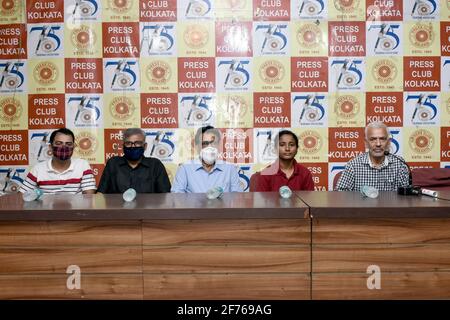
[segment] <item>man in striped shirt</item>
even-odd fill
[[[45,193],[49,194],[60,193],[72,194],[87,193],[95,193],[96,187],[95,181],[92,169],[87,161],[83,159],[72,158],[73,150],[75,146],[75,138],[73,132],[66,128],[61,128],[53,132],[50,137],[49,142],[53,154],[52,159],[36,164],[29,172],[20,189],[20,192],[24,193],[30,190],[39,188]]]

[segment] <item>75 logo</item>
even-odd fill
[[[374,49],[374,53],[393,53],[398,48],[400,43],[400,39],[397,32],[400,32],[400,24],[390,24],[385,23],[381,24],[375,24],[370,26],[368,30],[369,32],[372,30],[379,31],[375,42]]]
[[[158,24],[154,25],[143,25],[141,31],[142,37],[140,45],[140,52],[146,52],[150,55],[161,54],[168,54],[173,47],[175,42],[173,37],[174,27],[173,25],[163,25]]]
[[[419,122],[432,121],[437,115],[438,109],[436,105],[434,104],[433,100],[437,99],[437,94],[409,94],[406,99],[406,102],[414,102],[414,110],[411,117],[411,123]]]
[[[323,0],[304,0],[300,2],[298,9],[298,16],[304,18],[308,18],[315,17],[321,15],[325,8],[325,4]]]
[[[137,83],[137,75],[134,69],[138,68],[137,67],[137,61],[127,61],[123,59],[119,61],[110,61],[106,62],[105,67],[106,71],[113,69],[113,76],[111,82],[110,88],[114,91],[121,90],[132,90],[135,88],[131,88]]]
[[[166,160],[173,155],[175,149],[175,145],[170,139],[174,136],[174,132],[156,131],[152,131],[150,132],[146,132],[146,137],[150,137],[151,141],[150,146],[147,150],[149,150],[149,157],[156,157],[162,160]]]
[[[189,0],[189,2],[186,8],[185,15],[186,18],[195,18],[204,17],[210,13],[212,8],[211,2],[208,0]]]
[[[340,59],[332,61],[331,66],[337,72],[338,77],[336,83],[336,89],[357,89],[361,83],[363,78],[363,75],[361,71],[362,64],[362,60],[345,59],[343,60]],[[332,74],[337,74],[333,72],[332,72]]]
[[[218,75],[221,76],[225,73],[225,78],[223,82],[224,89],[248,89],[248,85],[250,80],[250,72],[245,68],[249,68],[250,60],[223,60],[218,63],[218,69],[225,71],[223,72],[218,71]]]
[[[390,130],[391,138],[390,152],[393,154],[398,154],[400,150],[400,144],[398,140],[398,137],[401,137],[400,132],[400,130]]]
[[[61,46],[61,40],[59,34],[60,29],[61,31],[61,26],[53,26],[43,25],[45,26],[32,27],[29,32],[31,38],[37,33],[39,34],[37,43],[34,49],[34,54],[39,55],[55,55]]]
[[[31,160],[35,160],[32,162],[39,162],[49,160],[52,156],[52,151],[49,147],[49,142],[48,140],[50,136],[50,132],[35,132],[31,134],[30,140],[30,144],[34,146],[34,150],[35,150],[33,159],[30,155]]]
[[[413,17],[428,17],[432,15],[436,12],[437,8],[437,4],[435,0],[415,0],[412,8],[411,15]]]
[[[6,62],[0,63],[0,91],[5,92],[15,91],[23,85],[25,79],[23,73],[19,70],[24,66],[24,62],[10,62]]]
[[[250,175],[249,177],[251,167],[249,166],[239,166],[238,168],[239,180],[241,185],[244,192],[248,191],[250,186]]]
[[[186,96],[181,99],[180,103],[188,107],[189,109],[188,113],[185,119],[186,124],[204,124],[212,118],[212,112],[210,108],[208,103],[213,99],[208,96],[194,95],[196,96]]]
[[[301,111],[300,112],[299,123],[309,122],[310,123],[314,123],[322,120],[325,115],[325,109],[322,104],[322,102],[326,97],[323,95],[307,94],[309,95],[301,95],[293,97],[293,102],[294,106],[299,104]]]
[[[288,42],[286,34],[287,30],[287,25],[281,25],[270,24],[266,25],[260,25],[256,26],[255,33],[258,34],[263,34],[264,38],[261,45],[260,54],[275,54],[286,53],[285,51]]]
[[[23,181],[22,175],[25,173],[25,168],[0,168],[0,176],[4,177],[3,181],[3,185],[0,185],[1,191],[4,192],[18,192]]]
[[[274,133],[273,130],[261,130],[263,131],[258,131],[256,135],[257,138],[258,154],[261,158],[262,161],[271,161],[275,160],[278,156],[278,146],[275,146],[273,136]]]
[[[94,17],[96,13],[97,13],[99,8],[98,4],[96,0],[75,0],[74,8],[71,12],[73,16],[78,15],[82,18],[87,18]]]
[[[92,125],[96,124],[100,117],[100,109],[98,105],[100,97],[93,97],[82,96],[78,97],[70,97],[67,103],[70,105],[76,104],[77,110],[74,119],[74,126]]]

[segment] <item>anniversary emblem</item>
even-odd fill
[[[430,152],[434,145],[435,141],[434,137],[430,131],[424,129],[420,129],[415,131],[414,131],[409,138],[409,144],[410,148],[416,152],[416,153],[423,154]]]
[[[36,65],[33,71],[33,76],[36,81],[40,84],[46,86],[48,86],[55,83],[58,78],[59,73],[58,69],[55,64],[49,61],[44,61]]]
[[[317,153],[320,149],[322,145],[322,139],[320,135],[320,134],[313,130],[308,130],[299,135],[299,142],[300,152],[304,153],[305,154],[312,154]]]
[[[204,26],[197,24],[193,25],[191,25],[187,27],[183,35],[184,43],[185,41],[186,45],[193,49],[199,49],[205,46],[208,42],[209,37],[208,30]]]
[[[133,114],[136,108],[133,102],[130,98],[123,96],[119,97],[116,97],[110,102],[109,107],[110,112],[113,118],[120,121],[124,121],[129,119]]]
[[[279,62],[275,60],[271,60],[264,62],[260,67],[259,73],[262,80],[267,83],[270,84],[275,84],[280,82],[284,77],[286,71],[283,65]]]
[[[345,96],[341,96],[337,99],[336,100],[334,104],[334,111],[337,116],[341,118],[347,119],[351,119],[353,118],[359,113],[360,109],[360,104],[358,100],[353,96],[349,95],[343,95]]]
[[[391,82],[397,77],[398,71],[396,65],[390,60],[386,59],[382,59],[382,60],[377,61],[372,68],[372,74],[375,80],[380,83],[387,84]]]
[[[22,109],[23,109],[21,104],[20,101],[12,97],[8,97],[1,100],[0,101],[0,119],[4,121],[5,122],[11,122],[15,121],[19,119],[22,113]]]
[[[171,77],[172,73],[171,69],[169,64],[163,61],[159,60],[151,62],[146,69],[146,76],[149,81],[156,85],[163,85],[167,84]]]

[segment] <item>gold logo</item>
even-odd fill
[[[435,141],[435,139],[433,135],[430,131],[424,129],[420,129],[415,131],[414,131],[409,138],[409,144],[410,148],[416,152],[416,153],[423,154],[430,152],[434,145]]]
[[[358,99],[353,96],[349,95],[345,95],[338,98],[337,98],[334,104],[334,111],[337,116],[341,118],[347,119],[351,119],[355,117],[359,112],[360,110],[360,104],[358,100]]]
[[[0,102],[0,119],[1,119],[5,122],[11,122],[15,121],[19,119],[22,113],[22,106],[19,100],[17,100],[13,98],[8,97],[3,99]]]
[[[58,68],[57,68],[55,64],[49,61],[44,61],[36,65],[33,71],[33,75],[35,80],[40,84],[46,86],[50,85],[55,83],[58,78],[59,74]]]
[[[396,78],[398,71],[396,66],[391,60],[385,59],[383,59],[376,62],[372,69],[372,74],[375,80],[381,83],[386,84],[391,82]]]
[[[274,84],[278,83],[283,79],[286,72],[286,71],[283,65],[279,62],[275,60],[268,60],[261,65],[259,72],[261,79],[265,82],[269,84]]]
[[[321,148],[322,146],[322,138],[319,133],[313,130],[309,130],[304,132],[299,136],[299,146],[300,152],[307,154],[314,154],[318,152]]]
[[[98,147],[98,143],[96,137],[92,134],[88,132],[81,132],[80,134],[76,135],[75,139],[77,144],[76,151],[79,155],[83,157],[87,157],[93,155]]]
[[[151,62],[146,69],[146,76],[148,80],[154,84],[158,85],[162,85],[167,84],[171,77],[172,73],[171,69],[168,63],[165,62],[160,60],[159,60]]]
[[[88,49],[92,49],[97,39],[95,32],[92,29],[85,25],[83,25],[78,28],[74,29],[71,34],[71,41],[74,47],[81,51],[87,51]]]
[[[184,33],[183,38],[186,45],[193,49],[199,49],[203,47],[208,43],[209,35],[207,28],[199,24],[195,24],[187,27]]]
[[[297,37],[298,43],[304,47],[309,48],[313,48],[318,46],[322,41],[322,31],[316,24],[310,23],[307,24],[302,26],[298,29],[297,33]]]
[[[359,5],[360,0],[334,0],[334,5],[337,10],[343,13],[351,13],[355,11],[355,10]]]
[[[411,29],[409,33],[409,37],[412,44],[417,48],[426,48],[431,46],[434,41],[435,35],[431,24],[432,23],[428,24],[419,23],[414,25]]]
[[[0,4],[0,14],[3,16],[12,16],[18,13],[19,9],[18,0],[2,0]]]
[[[112,116],[114,118],[120,121],[124,121],[127,120],[133,115],[136,108],[133,102],[130,98],[123,96],[119,97],[115,97],[111,102],[109,105],[109,109]]]
[[[121,14],[125,13],[129,11],[132,5],[132,0],[109,0],[109,4],[111,9],[116,12],[116,13]]]

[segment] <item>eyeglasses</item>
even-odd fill
[[[53,144],[55,146],[62,146],[64,145],[70,147],[74,147],[74,143],[72,142],[64,142],[66,143],[59,141],[54,141]]]
[[[140,147],[144,146],[145,142],[146,141],[136,141],[134,142],[130,141],[126,141],[123,143],[125,147],[130,147],[134,146],[136,147]]]
[[[213,145],[216,146],[217,144],[218,143],[214,140],[209,141],[203,140],[202,142],[202,146],[203,148],[209,146],[209,145]]]

